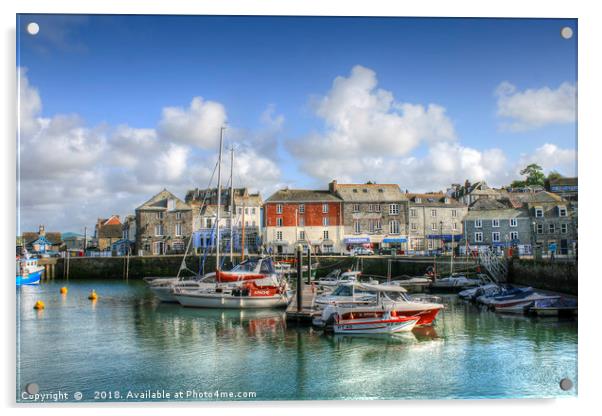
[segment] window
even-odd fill
[[[567,215],[567,211],[566,207],[558,207],[559,218],[560,217],[566,217]]]
[[[178,236],[182,236],[182,225],[181,223],[177,223],[175,226],[175,235]]]
[[[475,219],[474,226],[476,228],[482,228],[482,220],[478,219],[476,221]]]
[[[410,217],[416,217],[417,215],[417,210],[414,208],[410,208],[409,214],[410,212]]]
[[[452,224],[452,230],[455,231],[457,230],[457,223],[455,222],[453,223]]]
[[[544,212],[542,208],[535,208],[535,217],[540,218],[544,217]]]
[[[163,236],[163,226],[162,224],[159,224],[155,225],[155,236]]]
[[[329,226],[329,218],[327,217],[323,217],[323,222],[322,220],[323,226]]]
[[[156,215],[156,219],[158,219],[162,220],[164,217],[164,213],[162,212],[157,212]]]
[[[305,205],[303,204],[299,204],[299,213],[301,214],[305,213]]]
[[[567,234],[568,232],[568,224],[564,223],[562,224],[561,225],[561,233],[563,234]]]
[[[176,219],[179,220],[182,218],[182,213],[183,212],[179,211],[177,212],[176,213]]]
[[[556,224],[553,223],[549,224],[549,233],[553,234],[554,232],[555,234],[555,225]]]
[[[322,205],[322,213],[328,213],[329,211],[329,205],[326,203]]]
[[[281,227],[282,227],[283,223],[283,219],[280,217],[279,216],[276,220],[276,226]]]
[[[519,233],[517,231],[514,231],[510,232],[510,240],[513,241],[518,241],[519,239]]]
[[[359,220],[355,220],[354,223],[354,232],[356,233],[360,233],[361,231],[361,227],[360,222]]]
[[[381,229],[381,225],[380,220],[370,220],[369,226],[370,232],[375,232]]]
[[[356,213],[360,212],[360,205],[358,204],[353,204],[353,212]]]
[[[400,230],[399,223],[399,221],[395,220],[393,220],[389,222],[389,230],[390,234],[399,234]]]
[[[375,212],[381,212],[381,209],[380,204],[375,204],[374,207]]]
[[[431,209],[431,217],[435,217],[437,216],[437,212],[436,209]]]
[[[415,223],[411,223],[410,226],[411,230],[415,231],[416,229],[417,231],[417,224]]]
[[[324,230],[323,233],[323,238],[324,240],[328,240],[329,238],[329,232],[328,230]]]
[[[544,227],[543,224],[537,224],[537,234],[543,234]]]
[[[492,242],[500,242],[500,232],[493,232],[492,235]]]
[[[173,199],[168,199],[167,203],[167,207],[168,211],[172,211],[175,210],[175,205],[176,207],[175,200]]]
[[[457,217],[457,211],[456,209],[452,209],[451,211],[451,215],[453,218]]]
[[[389,215],[398,215],[399,213],[399,205],[397,204],[390,204],[389,207]]]
[[[277,204],[276,209],[276,213],[278,214],[282,214],[282,210],[283,210],[282,204]],[[239,208],[239,213],[243,212],[240,209]]]
[[[206,221],[206,228],[212,228],[212,220],[209,218],[207,218]]]
[[[256,222],[254,219],[252,222],[252,226],[255,227],[256,226]]]
[[[492,227],[496,228],[500,227],[500,223],[499,219],[493,219],[492,222]]]
[[[276,234],[276,240],[278,241],[282,241],[283,237],[283,235],[282,231],[277,231]]]
[[[431,223],[431,230],[436,231],[438,229],[437,224],[438,223]]]
[[[478,242],[483,242],[483,233],[481,232],[476,232],[475,235],[475,242],[480,243]]]
[[[305,231],[300,231],[299,234],[299,239],[301,240],[305,240]]]
[[[240,206],[238,209],[238,214],[241,215],[242,213],[242,209]],[[282,209],[280,204],[280,212],[281,214],[281,209]],[[278,205],[277,207],[277,212],[278,210]]]
[[[373,204],[369,204],[368,207],[368,212],[372,212],[374,211],[374,207]]]
[[[517,225],[517,219],[515,218],[511,218],[509,221],[509,226],[512,227],[517,227],[518,223]]]
[[[420,197],[416,197],[415,200],[416,203],[421,203],[421,198]]]
[[[430,240],[429,238],[428,243],[428,249],[432,249],[434,248],[434,244],[433,240]]]
[[[249,213],[249,209],[247,208],[245,208],[245,215],[248,215]]]
[[[255,215],[256,213],[256,208],[254,207],[251,209],[252,215]]]
[[[304,226],[305,224],[304,217],[300,217],[299,220],[299,226]]]

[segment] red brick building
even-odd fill
[[[296,245],[300,244],[306,249],[311,247],[313,253],[341,252],[342,248],[341,243],[343,234],[342,201],[339,197],[326,190],[301,190],[283,189],[275,193],[264,202],[264,244],[269,251],[276,253],[294,253]]]

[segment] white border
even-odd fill
[[[579,162],[581,197],[580,210],[580,270],[579,399],[539,400],[419,401],[382,402],[274,402],[255,404],[240,403],[179,405],[177,412],[183,415],[205,413],[244,413],[249,415],[331,413],[340,409],[350,414],[363,414],[375,406],[377,412],[435,412],[450,415],[460,414],[499,415],[518,412],[544,412],[548,415],[589,413],[594,408],[599,382],[599,345],[601,328],[597,319],[602,276],[596,257],[602,248],[598,230],[600,226],[599,216],[594,217],[599,209],[600,169],[601,142],[599,93],[602,70],[600,59],[601,20],[594,6],[597,2],[511,0],[491,2],[462,0],[414,1],[399,2],[375,0],[366,1],[288,0],[227,0],[215,1],[165,0],[156,2],[93,0],[77,1],[11,0],[0,5],[3,34],[2,57],[5,64],[1,66],[4,97],[0,103],[2,120],[2,175],[6,199],[2,206],[2,234],[0,249],[3,260],[2,286],[3,360],[1,382],[2,402],[10,414],[16,411],[14,403],[14,314],[13,245],[15,230],[15,90],[15,13],[42,13],[199,14],[346,15],[367,16],[391,15],[410,16],[537,17],[562,17],[579,18]],[[73,406],[61,410],[55,407],[21,409],[25,415],[36,410],[67,415],[116,413],[113,405],[81,408]],[[132,415],[149,415],[163,413],[174,404],[127,405],[127,412]]]

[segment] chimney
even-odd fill
[[[336,193],[337,189],[337,181],[333,179],[331,183],[329,183],[329,192],[333,194]]]
[[[39,237],[42,237],[46,235],[45,230],[45,229],[44,225],[40,225],[39,228]]]

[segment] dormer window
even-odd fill
[[[536,207],[535,210],[535,217],[538,218],[542,218],[544,217],[544,213],[543,208],[539,207]]]
[[[423,200],[419,197],[416,197],[415,200],[416,203],[421,203],[422,201]]]
[[[173,199],[168,199],[167,203],[167,207],[168,211],[172,211],[175,210],[175,205],[176,207],[175,200]]]
[[[563,206],[559,206],[558,209],[558,213],[559,217],[566,217],[567,215],[567,208]]]

